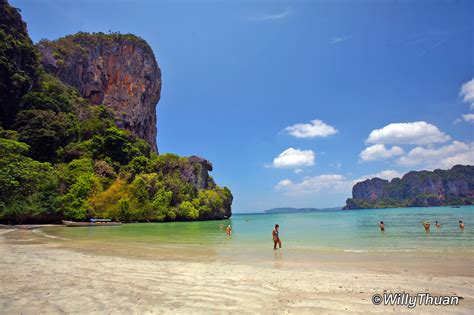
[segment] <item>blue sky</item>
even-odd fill
[[[33,40],[52,39],[80,31],[133,33],[147,40],[153,49],[162,71],[163,89],[158,108],[158,146],[161,153],[172,152],[181,155],[200,155],[212,161],[214,166],[213,176],[219,184],[228,186],[234,194],[234,212],[251,212],[279,206],[310,207],[340,206],[351,193],[351,186],[356,181],[376,174],[389,179],[411,170],[447,168],[457,163],[474,164],[474,44],[473,1],[173,1],[83,1],[11,0],[11,4],[21,9]]]

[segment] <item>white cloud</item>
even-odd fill
[[[276,190],[280,190],[285,189],[292,186],[293,184],[293,182],[292,181],[288,179],[283,179],[285,180],[280,181],[275,187]]]
[[[461,88],[460,92],[460,96],[462,97],[464,102],[469,103],[470,103],[470,109],[474,109],[474,79],[471,79],[471,80],[464,83]]]
[[[326,137],[338,133],[337,129],[329,125],[318,119],[314,119],[309,123],[298,123],[291,126],[286,127],[283,131],[288,134],[294,136],[298,138],[307,138],[322,137]]]
[[[303,169],[299,168],[297,169],[295,169],[294,172],[296,174],[300,174],[304,172]]]
[[[396,177],[401,177],[403,174],[395,170],[385,170],[378,173],[363,176],[357,179],[349,179],[342,175],[338,174],[326,174],[315,176],[308,176],[303,178],[301,182],[294,182],[288,179],[285,179],[279,182],[275,187],[276,191],[281,191],[290,196],[296,196],[317,193],[323,191],[329,193],[340,192],[349,194],[353,186],[358,182],[376,177],[384,179],[390,180]]]
[[[270,167],[279,168],[289,168],[298,167],[298,168],[306,166],[313,166],[315,163],[315,153],[311,150],[301,150],[292,148],[288,148],[288,149],[282,152],[278,157],[274,158],[273,162]]]
[[[275,187],[276,190],[283,191],[290,195],[299,195],[304,194],[315,193],[327,189],[339,191],[345,191],[352,188],[348,186],[351,184],[344,176],[337,174],[326,174],[317,176],[306,177],[305,176],[301,182],[296,183],[288,179],[285,179],[279,182]]]
[[[290,7],[288,7],[283,11],[278,13],[270,14],[265,14],[257,16],[251,17],[250,20],[257,21],[265,21],[280,20],[285,18],[289,16],[291,12],[292,11]]]
[[[334,37],[328,42],[332,45],[341,43],[346,41],[350,39],[350,36],[338,36]]]
[[[464,121],[467,122],[474,123],[474,114],[463,114],[462,116]]]
[[[359,156],[362,161],[370,161],[382,159],[385,159],[397,156],[403,155],[404,153],[403,149],[397,146],[393,146],[391,149],[387,150],[384,144],[376,144],[366,148],[361,152]]]
[[[400,178],[405,174],[395,170],[384,170],[379,172],[378,173],[365,175],[354,181],[354,184],[358,182],[363,181],[367,179],[378,178],[385,179],[390,181],[394,178]]]
[[[410,144],[423,145],[435,143],[440,143],[448,141],[452,138],[441,131],[434,125],[421,121],[416,122],[400,123],[392,123],[380,129],[373,130],[366,141],[367,143],[382,144]]]
[[[426,148],[422,147],[417,147],[413,149],[406,155],[398,159],[397,163],[400,165],[411,167],[420,165],[427,169],[433,169],[438,168],[447,169],[457,164],[470,165],[474,165],[474,142],[469,143],[465,143],[458,141],[454,141],[450,144],[436,148],[430,147]]]

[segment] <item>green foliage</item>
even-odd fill
[[[195,208],[195,207],[192,202],[187,201],[183,201],[179,206],[179,213],[181,217],[188,219],[194,220],[198,218],[199,216],[199,210]]]
[[[71,137],[74,137],[68,132],[74,118],[70,115],[62,112],[56,113],[50,110],[23,110],[17,115],[16,126],[19,136],[19,140],[26,143],[31,146],[30,156],[35,159],[41,161],[56,161],[57,151],[60,147],[66,145]]]
[[[25,109],[51,110],[55,112],[77,112],[89,105],[87,100],[81,97],[76,89],[63,83],[58,79],[49,74],[42,74],[39,85],[33,90],[25,94],[22,99],[22,108]]]
[[[174,220],[176,216],[175,212],[172,211],[171,204],[172,197],[173,193],[171,191],[167,191],[161,188],[155,195],[151,203],[151,206],[153,210],[153,214],[154,218],[158,221],[163,221],[167,219],[170,220]]]
[[[103,105],[93,105],[81,96],[77,90],[44,71],[40,63],[38,53],[27,34],[26,28],[17,9],[11,7],[6,1],[0,1],[0,221],[19,223],[27,221],[56,221],[62,218],[80,220],[92,217],[108,217],[119,220],[161,221],[211,219],[229,216],[232,196],[228,189],[218,187],[211,177],[207,176],[208,169],[197,161],[171,154],[158,155],[153,153],[149,144],[117,126],[114,118],[119,115]],[[145,50],[152,50],[145,41],[131,34],[78,33],[52,42],[43,40],[38,44],[49,48],[60,72],[69,63],[94,50],[99,46],[130,42]]]
[[[89,152],[91,152],[94,159],[99,159],[115,161],[122,165],[126,165],[134,158],[140,156],[149,156],[151,148],[145,141],[132,136],[130,132],[116,127],[111,127],[106,129],[103,135],[96,135],[86,143],[86,147]]]
[[[77,179],[79,177],[84,174],[90,174],[94,173],[94,165],[93,160],[87,158],[77,159],[72,161],[65,166],[60,164],[58,167],[60,170],[61,177],[61,181],[68,187],[74,183]]]
[[[93,212],[87,200],[93,195],[101,191],[100,179],[94,174],[86,173],[77,177],[74,182],[68,190],[66,194],[60,197],[60,202],[65,218],[71,219],[82,220],[92,216]]]
[[[45,40],[41,40],[38,45],[49,48],[53,53],[52,55],[56,62],[56,66],[61,67],[68,63],[66,61],[76,57],[86,56],[95,47],[116,45],[117,43],[128,42],[136,44],[146,51],[150,53],[152,52],[150,47],[144,39],[132,34],[111,33],[107,34],[100,32],[93,33],[79,32],[78,33],[60,38],[54,41]]]
[[[349,198],[346,202],[345,209],[378,208],[411,207],[420,207],[450,205],[468,205],[474,203],[474,199],[471,194],[474,189],[474,166],[464,165],[455,165],[450,170],[418,171],[413,171],[406,174],[400,179],[396,178],[389,182],[385,181],[384,185],[379,190],[375,199],[369,197],[370,193],[364,195],[363,191],[374,190],[374,180],[364,183],[364,189],[357,194],[358,198]],[[353,190],[357,190],[362,183],[357,183]]]
[[[0,139],[0,199],[1,201],[0,218],[10,221],[21,222],[26,218],[30,218],[47,213],[54,213],[57,182],[57,175],[53,167],[48,163],[41,163],[25,156],[28,150],[28,145],[12,140],[4,139]]]
[[[18,133],[14,130],[9,130],[3,129],[0,125],[0,138],[2,138],[12,140],[18,140]]]
[[[36,84],[39,71],[39,60],[37,51],[27,33],[25,24],[21,19],[20,13],[17,9],[12,7],[5,1],[0,1],[0,104],[0,122],[4,127],[9,128],[13,124],[15,116],[20,107],[20,101],[24,94],[26,93]]]

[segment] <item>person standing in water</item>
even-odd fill
[[[383,232],[385,229],[383,220],[382,222],[381,220],[379,226],[381,231]]]
[[[272,232],[272,236],[274,243],[274,249],[275,251],[278,243],[280,249],[282,246],[281,241],[279,237],[279,225],[277,224],[276,223],[275,227]]]
[[[231,227],[229,224],[226,229],[226,233],[228,237],[231,237],[232,232]]]
[[[441,224],[437,221],[435,221],[435,224],[436,228],[440,228],[441,226]]]
[[[426,222],[423,222],[423,226],[424,226],[426,232],[429,232],[430,230],[430,223]]]
[[[462,220],[459,220],[459,228],[463,230],[464,228],[464,224]]]

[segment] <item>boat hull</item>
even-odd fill
[[[82,222],[76,222],[63,220],[63,224],[67,227],[91,227],[110,226],[119,226],[123,224],[120,222],[104,222],[100,223]]]

